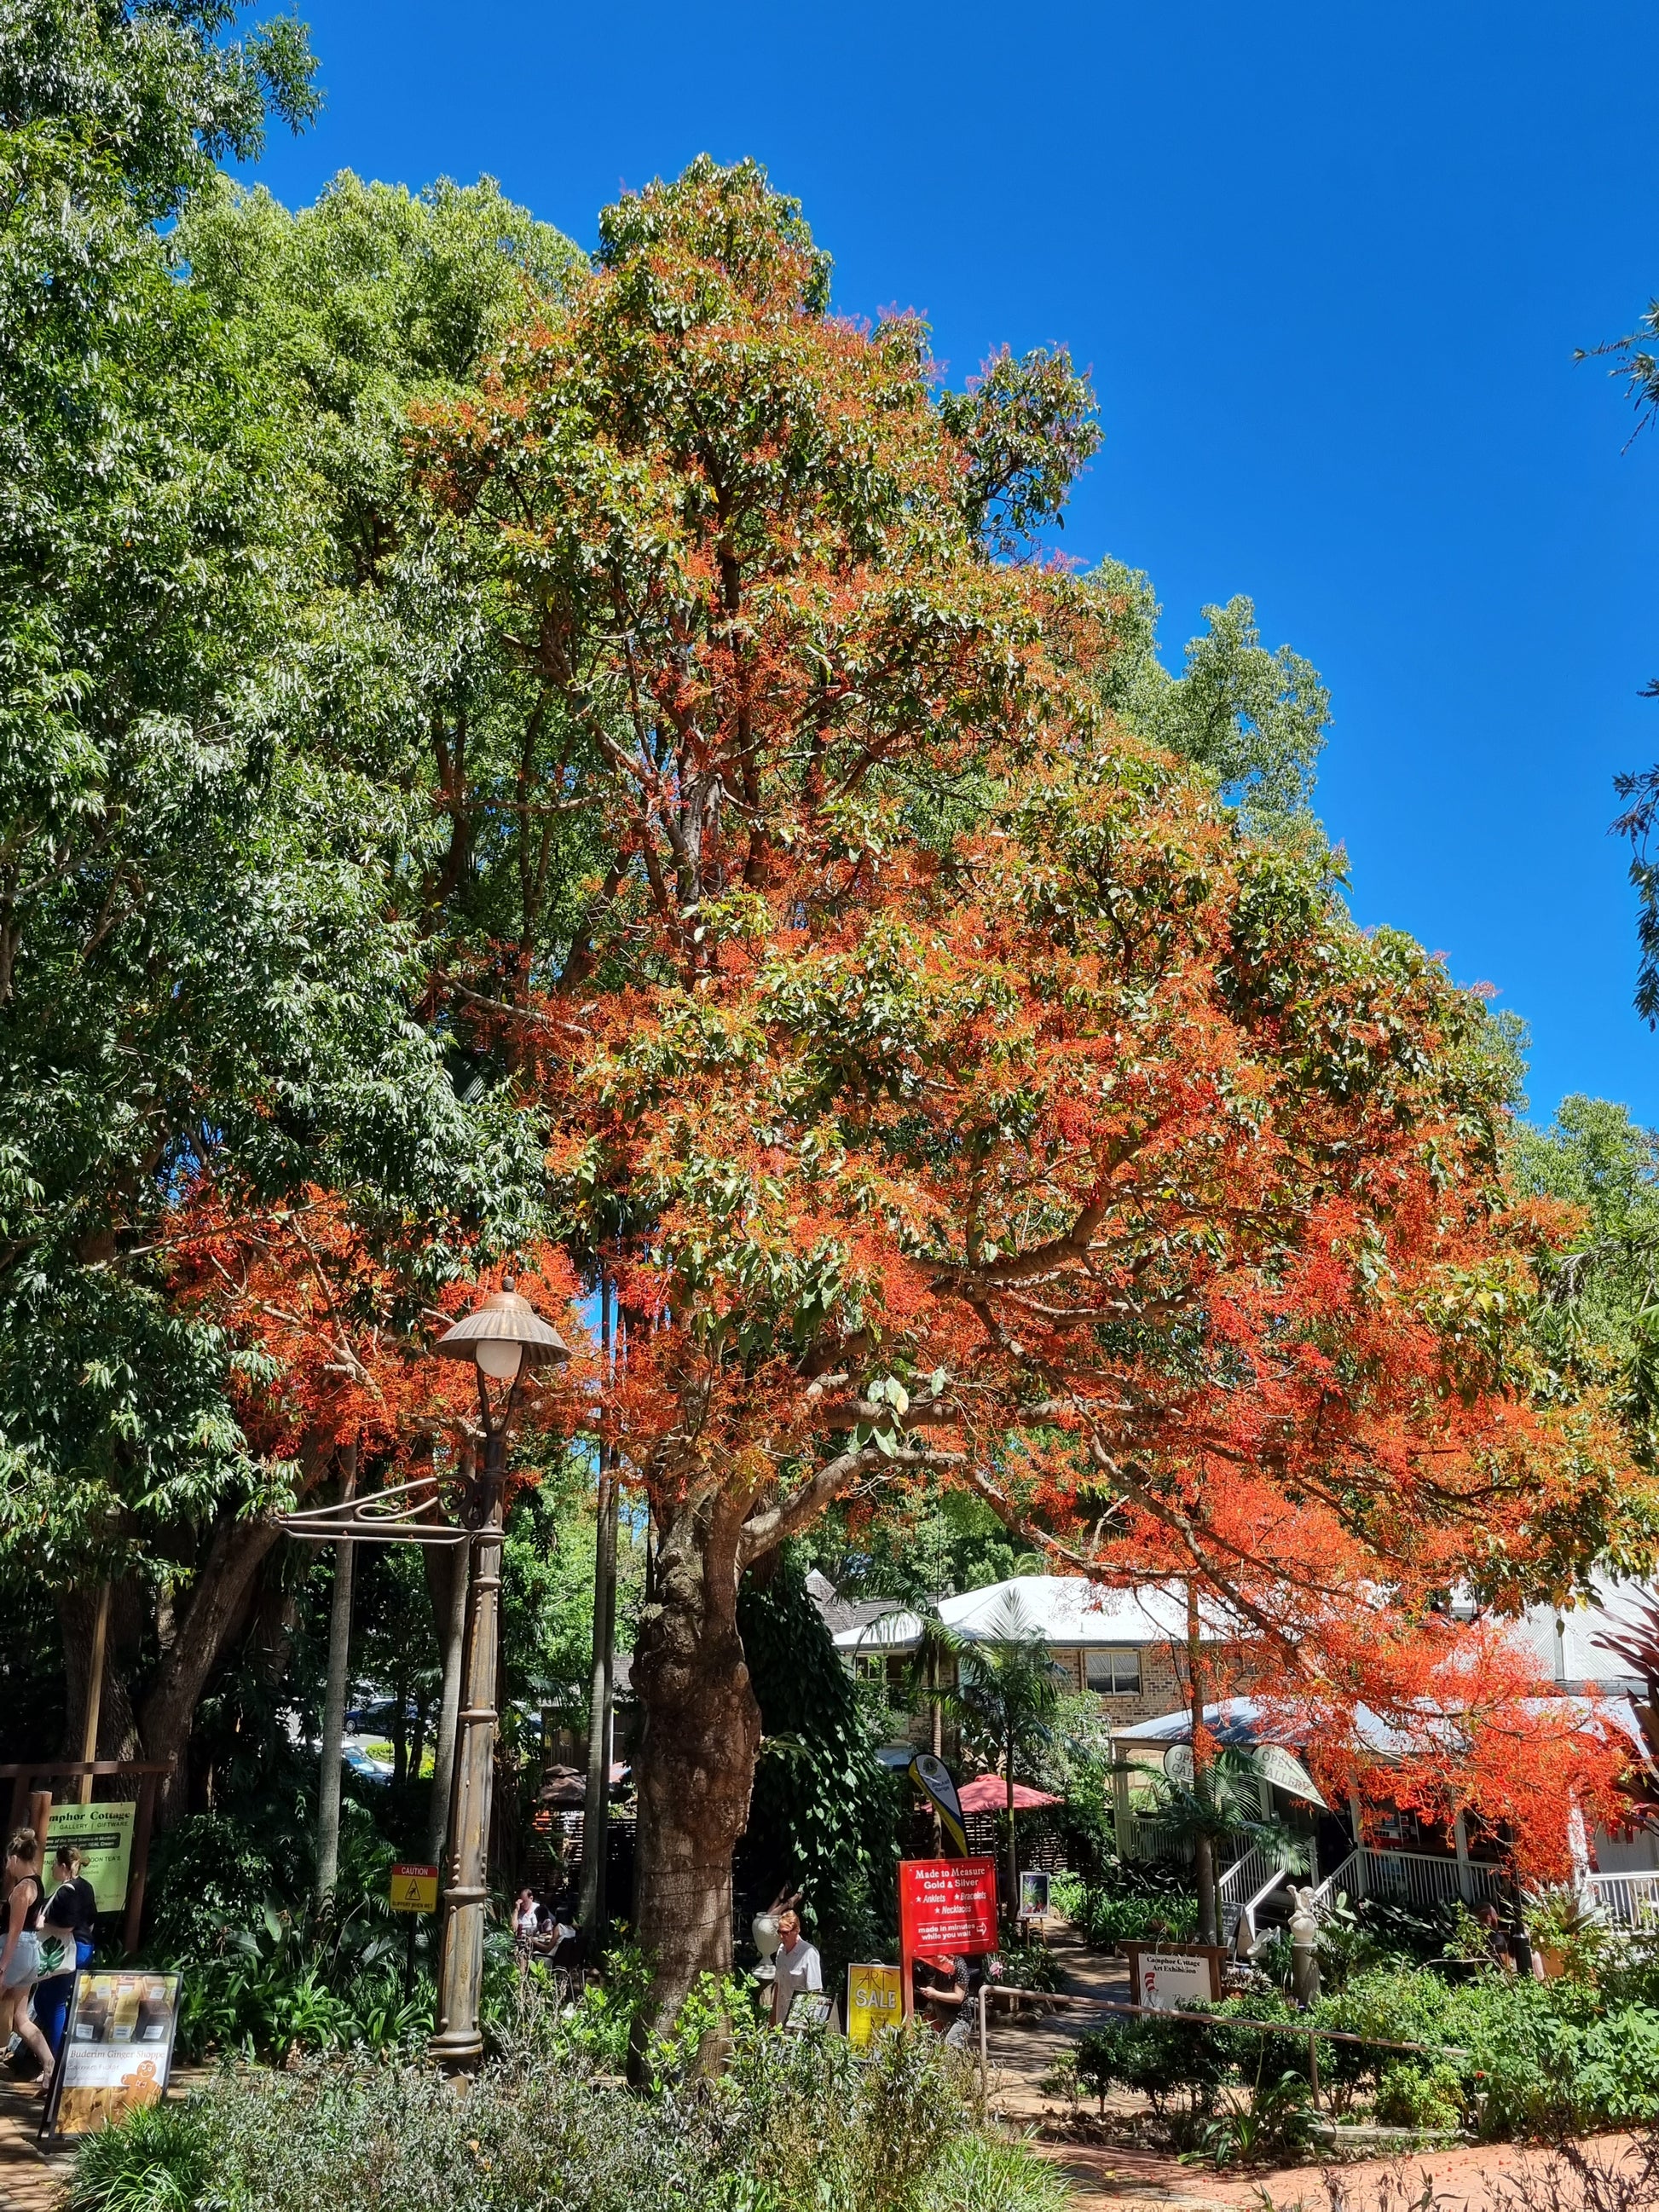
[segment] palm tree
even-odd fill
[[[1260,1773],[1252,1753],[1226,1747],[1193,1771],[1189,1781],[1164,1776],[1154,1784],[1159,1820],[1177,1840],[1193,1844],[1200,1910],[1199,1941],[1219,1942],[1221,1921],[1216,1869],[1221,1844],[1240,1841],[1259,1848],[1288,1869],[1304,1863],[1304,1849],[1293,1829],[1260,1811]]]
[[[940,1706],[948,1705],[973,1744],[999,1759],[1006,1782],[1008,1911],[1011,1922],[1018,1916],[1019,1869],[1014,1815],[1016,1766],[1031,1764],[1035,1754],[1050,1743],[1061,1682],[1046,1641],[1026,1620],[1015,1597],[1006,1598],[993,1626],[997,1632],[985,1641],[953,1638],[959,1680],[953,1692],[933,1689]]]

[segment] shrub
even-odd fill
[[[1413,2061],[1392,2063],[1383,2069],[1379,2081],[1375,2109],[1376,2118],[1381,2124],[1424,2130],[1450,2130],[1460,2126],[1463,2116],[1464,2088],[1456,2069],[1443,2061],[1426,2063]]]
[[[71,2212],[339,2212],[346,2204],[377,2212],[1060,2212],[1064,2191],[1031,2152],[975,2130],[969,2068],[929,2032],[884,2034],[866,2055],[830,2035],[776,2036],[737,2018],[732,2063],[715,2081],[673,2081],[648,2099],[599,2076],[578,2060],[550,2060],[536,2041],[551,2031],[532,2014],[527,2031],[459,2093],[427,2067],[359,2054],[276,2073],[228,2073],[182,2106],[137,2116],[83,2148],[72,2187]]]
[[[1147,2098],[1161,2118],[1183,2111],[1188,2116],[1209,2111],[1231,2069],[1231,2057],[1222,2039],[1214,2033],[1151,2015],[1121,2017],[1079,2039],[1078,2057],[1079,2080],[1103,2100],[1109,2090],[1116,2086]]]
[[[1003,1941],[997,1957],[1001,1968],[1000,1978],[1010,1987],[1046,1992],[1056,1990],[1059,1982],[1059,1967],[1048,1944],[1041,1936],[1033,1935],[1025,1939],[1012,1938]]]
[[[918,2203],[931,2171],[946,2147],[969,2133],[970,2068],[929,2031],[882,2034],[865,2055],[836,2035],[779,2036],[762,2029],[742,2039],[710,2101],[718,2115],[719,2148],[725,2163],[770,2188],[782,2207],[853,2208],[866,2201],[872,2177],[879,2177],[887,2203],[908,2208]]]

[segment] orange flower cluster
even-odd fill
[[[477,1429],[476,1380],[470,1366],[432,1356],[432,1340],[500,1281],[499,1267],[419,1292],[410,1260],[354,1219],[339,1194],[313,1187],[293,1204],[261,1206],[203,1181],[177,1212],[169,1242],[172,1282],[180,1304],[222,1327],[233,1347],[233,1401],[252,1457],[273,1470],[303,1464],[325,1468],[331,1446],[356,1443],[387,1486],[434,1465],[441,1477]],[[532,1380],[531,1433],[563,1437],[580,1423],[581,1395],[592,1379],[581,1354],[568,1367]],[[583,1340],[568,1316],[577,1285],[562,1253],[544,1245],[517,1268],[519,1286],[577,1345]],[[514,1470],[514,1485],[538,1479],[528,1463]]]

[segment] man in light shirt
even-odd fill
[[[822,1965],[817,1949],[804,1939],[799,1912],[790,1906],[778,1915],[780,1945],[775,1957],[773,1990],[772,2022],[775,2027],[784,2027],[796,1996],[822,1992]]]

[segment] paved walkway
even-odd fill
[[[0,2069],[0,2212],[54,2212],[73,2164],[73,2155],[67,2148],[44,2158],[35,2142],[41,2107],[30,2083],[15,2082]]]

